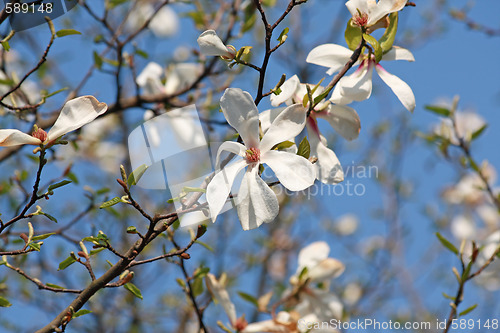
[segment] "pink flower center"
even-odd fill
[[[239,317],[234,324],[234,328],[235,328],[237,332],[239,332],[245,329],[248,325],[248,323],[244,317]]]
[[[353,23],[358,26],[363,27],[367,25],[368,19],[368,15],[365,13],[358,12],[353,18]]]
[[[32,132],[32,136],[35,138],[39,139],[40,141],[44,142],[46,141],[48,137],[47,132],[42,129],[43,128],[38,128],[37,130]]]
[[[259,161],[260,159],[260,150],[257,148],[251,148],[247,150],[246,151],[246,156],[245,156],[248,163],[254,163]]]

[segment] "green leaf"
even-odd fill
[[[101,209],[113,206],[123,201],[122,200],[120,197],[116,197],[112,199],[101,204],[99,208]]]
[[[438,232],[436,232],[436,235],[439,240],[443,246],[458,256],[459,252],[455,246],[449,241],[445,238]]]
[[[47,213],[43,212],[38,213],[45,216],[48,218],[48,219],[56,223],[58,223],[57,219],[51,215]]]
[[[256,13],[256,9],[255,4],[251,3],[245,7],[244,18],[241,28],[241,33],[244,33],[252,29],[256,21],[257,17]]]
[[[431,111],[431,112],[441,116],[448,117],[451,115],[451,111],[448,109],[444,107],[443,107],[427,105],[425,107],[426,110]]]
[[[43,96],[44,98],[48,98],[53,96],[59,93],[69,89],[68,87],[63,87],[65,88],[62,88],[51,93],[49,93]]]
[[[59,289],[63,289],[65,288],[58,285],[50,283],[46,283],[47,286],[53,288]]]
[[[194,297],[198,296],[202,294],[204,290],[203,278],[202,277],[198,277],[197,279],[196,277],[191,285],[192,292]]]
[[[360,45],[362,38],[362,31],[360,27],[352,23],[352,19],[350,19],[347,24],[346,30],[344,36],[349,49],[354,50]]]
[[[10,49],[10,45],[8,41],[2,41],[0,42],[5,51],[7,51],[7,53]]]
[[[134,185],[136,185],[147,169],[149,167],[145,164],[142,164],[130,174],[127,181],[129,188]]]
[[[73,29],[62,29],[56,32],[57,37],[62,37],[70,35],[81,35],[81,32],[78,31]]]
[[[185,288],[186,286],[185,281],[183,279],[179,278],[177,278],[176,281],[182,288]]]
[[[0,296],[0,307],[9,307],[13,305],[6,299]]]
[[[383,35],[380,39],[379,42],[380,45],[384,54],[388,52],[392,47],[394,42],[397,30],[398,22],[398,14],[399,13],[395,12],[391,14],[390,13],[389,18],[390,22]]]
[[[140,56],[145,59],[148,59],[149,57],[148,53],[140,49],[135,49],[134,53]]]
[[[455,297],[449,295],[443,292],[442,291],[442,295],[446,298],[450,300],[455,301]]]
[[[301,156],[307,159],[309,158],[310,154],[310,145],[307,139],[307,137],[304,137],[302,141],[300,143],[298,148],[297,155]]]
[[[367,43],[369,43],[372,47],[373,48],[375,57],[376,63],[379,63],[382,58],[383,52],[381,47],[378,41],[372,36],[367,34],[363,34],[363,37]]]
[[[54,191],[53,190],[64,186],[73,182],[69,180],[64,180],[60,182],[59,183],[53,184],[48,187],[48,192]]]
[[[131,234],[137,234],[137,230],[135,226],[130,226],[126,229],[126,233]]]
[[[289,28],[287,26],[280,34],[277,40],[280,43],[278,44],[283,44],[286,40],[288,37]]]
[[[207,273],[209,273],[210,269],[209,267],[201,267],[197,269],[196,270],[194,274],[194,278],[197,278],[206,276]]]
[[[108,3],[108,4],[111,9],[117,6],[127,2],[129,0],[109,0]]]
[[[143,299],[143,297],[139,288],[133,284],[129,282],[124,285],[125,289],[129,291],[135,296],[138,298]]]
[[[90,257],[91,256],[96,254],[106,249],[103,247],[95,249],[94,249],[89,252]]]
[[[76,262],[76,259],[71,256],[70,256],[67,258],[59,264],[58,270],[63,270],[70,266],[71,265]]]
[[[46,233],[48,234],[37,235],[39,236],[34,236],[32,239],[33,242],[43,240],[51,236],[57,234],[55,233]]]
[[[205,243],[201,241],[198,240],[194,243],[197,243],[204,247],[211,252],[214,252],[214,249],[212,247]]]
[[[87,309],[82,309],[73,314],[72,318],[76,318],[87,314],[92,313],[92,311]]]
[[[308,272],[308,268],[306,267],[304,267],[301,271],[298,278],[299,278],[299,281],[301,281],[305,278],[303,277],[306,277]]]
[[[103,61],[99,54],[95,51],[93,53],[94,63],[97,68],[100,69],[102,68]]]
[[[290,147],[294,145],[295,143],[291,141],[285,141],[275,145],[272,149],[278,150],[282,150]]]
[[[471,139],[472,140],[474,140],[478,138],[484,131],[488,126],[488,124],[486,124],[481,127],[481,128],[477,130],[473,133],[472,132]]]
[[[32,243],[34,242],[28,244],[28,246],[32,249],[39,252],[41,248],[41,244],[37,243]]]
[[[254,305],[254,306],[258,308],[259,307],[258,300],[253,296],[243,292],[238,292],[238,295],[243,299]]]
[[[475,304],[471,306],[465,310],[461,312],[460,312],[458,316],[463,316],[469,313],[474,310],[477,306],[477,304]]]

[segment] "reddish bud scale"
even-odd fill
[[[190,259],[190,255],[187,253],[185,252],[180,255],[182,259],[186,259],[184,260]]]

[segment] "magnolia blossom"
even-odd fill
[[[274,192],[259,176],[259,166],[266,163],[273,171],[283,186],[292,191],[298,191],[306,189],[314,183],[315,173],[313,165],[303,157],[282,151],[271,150],[276,144],[293,138],[301,132],[305,125],[306,115],[301,105],[293,105],[284,110],[273,122],[259,142],[259,122],[258,111],[249,93],[236,88],[228,88],[225,92],[220,101],[221,108],[228,122],[240,135],[245,145],[235,142],[225,142],[221,145],[217,154],[216,167],[220,167],[220,156],[223,151],[228,151],[237,155],[242,158],[226,166],[217,172],[208,186],[206,195],[212,219],[214,222],[225,203],[237,175],[246,168],[236,201],[238,214],[243,229],[247,230],[259,227],[264,222],[272,222],[279,212],[278,200]]]
[[[460,144],[459,138],[463,139],[467,142],[470,141],[471,135],[480,129],[487,124],[481,116],[474,112],[456,112],[454,116],[456,124],[456,131],[453,125],[452,120],[448,118],[441,120],[441,124],[435,127],[434,131],[436,134],[448,139],[452,144],[456,145]]]
[[[154,15],[153,19],[150,21],[148,26],[155,36],[160,37],[169,37],[174,35],[177,33],[179,26],[179,19],[175,11],[168,6],[163,6],[157,11],[152,3],[145,1],[140,1],[137,6],[131,13],[127,21],[127,26],[128,30],[135,31],[143,26],[144,23]]]
[[[410,87],[406,83],[396,76],[389,73],[378,63],[377,63],[373,54],[369,53],[361,55],[357,63],[359,66],[355,72],[349,76],[345,76],[337,83],[332,94],[331,101],[338,104],[348,104],[354,101],[363,101],[370,97],[372,90],[372,77],[374,68],[380,77],[392,90],[407,110],[413,111],[415,107],[415,97]],[[352,54],[351,50],[336,44],[323,44],[313,49],[308,55],[306,61],[318,65],[331,68],[326,73],[330,75],[338,71],[345,66]],[[393,60],[402,60],[413,61],[415,60],[411,52],[403,48],[393,46],[388,52],[383,55],[382,60],[388,61]]]
[[[350,0],[345,4],[351,14],[353,22],[356,25],[365,28],[370,32],[380,27],[387,27],[385,20],[388,14],[399,11],[405,7],[407,0]]]
[[[233,59],[236,54],[236,50],[232,45],[226,46],[214,30],[206,30],[198,37],[197,41],[199,45],[201,53],[207,56],[220,56],[226,59]]]
[[[306,125],[311,151],[311,156],[317,157],[318,161],[315,164],[317,179],[326,184],[334,184],[343,181],[344,177],[343,170],[337,157],[333,151],[327,147],[327,142],[324,136],[320,133],[317,121],[317,119],[324,119],[343,137],[348,140],[352,140],[358,137],[360,130],[360,120],[358,115],[355,110],[347,106],[333,104],[328,101],[321,101],[315,108],[307,119]],[[307,94],[306,84],[301,84],[297,76],[295,75],[281,85],[281,93],[278,95],[271,95],[271,105],[276,106],[282,103],[289,105],[295,103],[302,103],[304,98]],[[263,130],[266,130],[271,121],[280,113],[282,109],[275,109],[262,112],[261,119]],[[324,87],[318,87],[314,93],[313,98],[319,95],[324,91]],[[305,113],[308,110],[303,109]]]
[[[0,130],[0,146],[14,146],[26,144],[37,145],[45,145],[53,143],[57,139],[67,133],[75,130],[92,121],[107,110],[107,105],[98,101],[94,96],[82,96],[69,101],[64,105],[58,118],[48,133],[39,127],[30,135],[24,133],[16,129],[4,129]]]

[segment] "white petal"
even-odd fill
[[[289,100],[291,100],[295,93],[300,83],[299,79],[298,79],[297,75],[295,75],[290,78],[284,82],[280,88],[281,89],[281,93],[279,95],[271,94],[270,98],[271,104],[272,106],[276,107],[281,104]]]
[[[271,149],[275,144],[292,139],[302,131],[305,125],[306,119],[306,110],[301,104],[295,104],[288,107],[280,113],[272,123],[270,127],[264,135],[260,144],[261,154]]]
[[[238,192],[237,201],[237,211],[243,230],[248,230],[257,228],[263,223],[268,223],[273,221],[279,213],[279,206],[277,198],[275,194],[269,186],[262,180],[258,174],[258,164],[249,167],[243,178],[241,186]]]
[[[217,169],[221,168],[220,167],[220,158],[223,151],[228,151],[239,156],[244,157],[245,155],[246,147],[241,144],[237,142],[227,141],[223,143],[222,143],[218,150],[217,155],[215,167]]]
[[[230,321],[232,326],[236,322],[237,318],[236,312],[234,304],[230,301],[229,295],[226,289],[222,286],[220,284],[217,280],[214,275],[208,273],[205,280],[207,285],[208,289],[213,296],[223,307]]]
[[[345,4],[349,11],[353,17],[357,15],[359,15],[358,10],[362,13],[368,14],[370,9],[371,8],[367,5],[369,4],[367,0],[350,0],[345,3]]]
[[[476,227],[474,221],[470,217],[462,215],[457,215],[459,216],[454,217],[451,223],[451,231],[454,237],[460,241],[464,239],[467,240],[472,240],[476,238]]]
[[[373,65],[371,61],[367,61],[365,60],[356,71],[352,74],[348,76],[344,76],[337,84],[340,94],[354,101],[362,101],[367,99],[370,97],[372,90],[372,83]]]
[[[139,87],[143,88],[146,94],[158,94],[163,92],[163,86],[161,82],[161,77],[164,71],[162,67],[158,64],[154,62],[150,62],[137,77],[136,81]]]
[[[308,131],[308,139],[310,144],[311,156],[314,156],[318,158],[317,162],[314,164],[316,169],[316,178],[323,183],[333,185],[331,184],[336,184],[344,180],[344,174],[340,163],[335,153],[326,146],[326,140],[308,123],[307,127]]]
[[[48,141],[52,141],[67,133],[75,130],[92,121],[100,115],[106,112],[107,108],[106,103],[102,103],[92,96],[82,96],[77,98],[76,98],[69,101],[64,105],[58,118],[48,133]]]
[[[214,30],[207,30],[200,35],[197,40],[200,48],[201,53],[208,56],[219,56],[230,57],[231,59],[235,55],[226,47],[222,41],[218,36]]]
[[[206,196],[210,211],[212,221],[215,222],[218,215],[222,209],[231,190],[232,185],[237,175],[247,164],[245,160],[239,160],[228,165],[216,174],[208,185],[206,192]]]
[[[378,21],[385,16],[389,14],[394,12],[399,11],[405,7],[407,0],[378,0],[377,5],[373,8],[369,14],[369,19],[367,25],[368,26],[374,25]]]
[[[327,73],[330,75],[338,71],[345,66],[346,63],[352,55],[352,51],[342,46],[334,44],[324,44],[316,47],[309,53],[306,59],[306,62],[330,68]]]
[[[42,142],[38,139],[32,136],[22,132],[16,129],[2,129],[0,132],[0,146],[6,147],[9,146],[14,146],[26,144],[36,145],[40,145]]]
[[[300,250],[298,257],[298,269],[297,273],[300,273],[304,267],[311,268],[327,258],[330,251],[330,248],[326,242],[322,241],[318,241],[310,244]]]
[[[415,59],[412,53],[408,50],[397,46],[393,46],[387,53],[383,55],[382,60],[386,61],[399,60],[406,60],[411,62],[415,61]]]
[[[276,151],[272,150],[265,153],[261,156],[261,162],[267,164],[273,171],[283,186],[292,191],[300,191],[305,189],[314,184],[315,177],[316,173],[314,169],[313,164],[303,157],[282,151]]]
[[[238,88],[227,88],[220,101],[221,108],[228,122],[240,135],[247,148],[258,148],[259,142],[259,124],[258,111],[252,98],[249,93]]]
[[[384,82],[388,85],[398,98],[407,110],[411,112],[415,109],[415,98],[413,93],[409,85],[402,80],[396,76],[389,73],[381,66],[378,63],[376,66],[376,70],[379,75]]]
[[[332,93],[332,95],[330,99],[330,102],[340,105],[345,105],[349,104],[353,102],[353,99],[350,98],[341,94],[341,87],[337,84],[334,89]]]
[[[179,26],[179,20],[177,15],[175,11],[168,6],[163,6],[150,22],[149,27],[154,34],[158,37],[167,37],[175,35],[177,33]]]
[[[357,138],[360,132],[360,120],[358,115],[356,111],[352,108],[347,106],[339,105],[330,105],[328,109],[324,111],[316,113],[316,117],[325,119],[329,122],[332,127],[337,132],[343,137],[348,140],[352,140]]]
[[[264,332],[273,333],[289,333],[290,331],[288,327],[277,323],[274,320],[270,319],[268,320],[262,321],[254,323],[252,323],[246,326],[241,332],[242,333],[260,333]]]
[[[164,89],[166,94],[172,94],[178,91],[186,88],[192,85],[196,81],[203,71],[203,67],[201,64],[191,63],[180,63],[173,65],[169,66],[166,78],[165,88]]]
[[[313,283],[317,282],[328,281],[339,276],[344,272],[345,268],[343,263],[333,258],[326,258],[318,263],[318,264],[312,267],[308,270],[307,275],[311,282]]]
[[[260,113],[259,116],[262,132],[265,133],[270,127],[272,123],[282,111],[286,109],[286,107],[280,107],[282,108],[278,108],[266,110]]]

